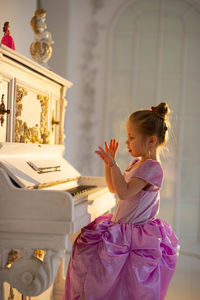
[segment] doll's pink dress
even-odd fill
[[[124,177],[127,182],[134,177],[138,177],[143,179],[149,183],[148,187],[137,194],[130,199],[119,199],[113,215],[100,216],[87,226],[82,229],[80,234],[74,243],[66,277],[65,293],[62,300],[76,300],[80,299],[93,300],[163,300],[166,294],[168,286],[176,267],[177,257],[178,241],[170,226],[160,219],[156,218],[159,208],[159,191],[162,185],[163,177],[163,172],[159,162],[151,160],[147,160],[136,168],[131,168],[139,159],[135,159],[124,172]]]
[[[14,50],[15,50],[15,46],[13,38],[10,36],[10,32],[8,29],[4,34],[4,35],[1,40],[1,42],[4,46],[5,45],[10,48]]]

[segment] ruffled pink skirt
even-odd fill
[[[81,233],[76,240],[73,247],[67,273],[65,291],[63,300],[76,300],[80,299],[93,300],[159,300],[164,299],[169,284],[176,267],[177,258],[178,240],[169,225],[160,219],[154,219],[144,224],[140,225],[116,223],[111,221],[112,215],[98,217],[95,221],[82,229]]]
[[[4,35],[2,38],[1,43],[6,46],[14,50],[15,50],[15,46],[13,38],[9,35]]]

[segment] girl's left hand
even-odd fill
[[[99,150],[96,150],[95,153],[99,155],[99,156],[105,163],[107,165],[111,167],[112,166],[115,164],[115,160],[114,159],[110,154],[105,152],[105,151],[102,147],[98,146]]]
[[[118,149],[118,145],[119,145],[117,141],[115,139],[111,139],[109,145],[109,147],[106,141],[105,142],[105,152],[108,153],[115,159],[117,150]]]

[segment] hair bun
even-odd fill
[[[165,119],[167,115],[170,111],[168,105],[164,102],[160,103],[158,106],[154,107],[154,108],[153,112],[158,116],[161,118]]]

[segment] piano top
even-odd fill
[[[13,50],[10,48],[0,43],[0,55],[2,55],[1,60],[2,61],[7,61],[9,60],[15,62],[32,70],[37,73],[42,75],[57,83],[64,85],[62,86],[71,87],[72,85],[73,84],[69,81],[56,74],[44,67],[25,56],[15,50]]]

